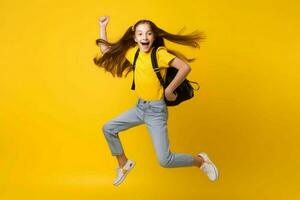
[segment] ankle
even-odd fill
[[[204,163],[204,159],[200,156],[198,155],[194,157],[194,165],[200,168],[203,164]]]
[[[123,155],[117,156],[117,160],[119,165],[119,167],[122,167],[120,168],[124,167],[124,166],[127,162],[128,160],[126,156],[124,155],[126,154],[121,154]]]
[[[119,167],[122,168],[124,167],[127,162],[127,160],[124,161],[120,162],[119,163]]]
[[[124,158],[119,160],[119,165],[120,167],[124,167],[128,160],[126,157]]]

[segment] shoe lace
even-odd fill
[[[207,164],[206,166],[204,162],[202,168],[203,172],[207,173],[208,171]]]
[[[116,169],[116,173],[119,174],[121,171],[123,174],[128,173],[126,172],[129,171],[124,168],[117,167]]]
[[[121,169],[121,168],[117,167],[116,170],[115,168],[117,175]]]
[[[209,165],[212,163],[208,161],[206,161],[203,163],[202,170],[206,173],[210,172]]]

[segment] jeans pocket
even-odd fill
[[[152,109],[150,110],[156,113],[161,113],[166,112],[166,106],[164,105],[151,105],[150,109]]]

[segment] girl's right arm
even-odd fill
[[[109,20],[109,16],[102,16],[97,20],[99,21],[100,33],[100,39],[102,39],[106,41],[107,41],[106,28],[107,25]],[[104,44],[100,44],[100,49],[103,55],[107,50],[108,52],[109,48],[108,46]]]

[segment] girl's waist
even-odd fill
[[[138,102],[136,103],[141,104],[165,104],[165,100],[164,99],[154,100],[147,100],[143,99],[140,97],[138,97]]]

